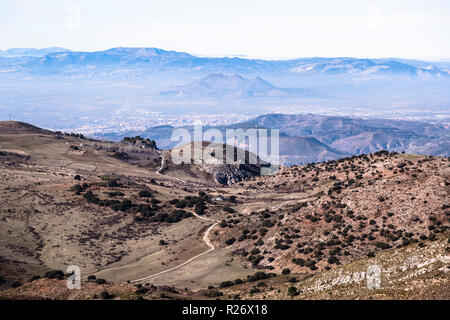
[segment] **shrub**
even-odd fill
[[[63,271],[61,270],[52,270],[45,273],[44,277],[50,279],[56,279],[54,278],[61,280],[65,278],[65,275]]]
[[[86,278],[89,280],[96,280],[96,276],[94,275],[90,275]]]
[[[295,296],[297,293],[297,288],[293,286],[292,286],[288,288],[288,294],[291,296]]]
[[[300,266],[304,266],[305,264],[305,260],[301,258],[296,258],[292,259],[292,262]]]
[[[276,224],[271,220],[265,220],[262,224],[263,227],[265,228],[269,228],[274,226]]]
[[[240,242],[244,240],[248,238],[247,237],[246,235],[241,235],[238,239],[239,243]]]
[[[228,239],[225,241],[226,246],[227,245],[231,245],[237,240],[233,237]]]
[[[327,261],[330,265],[331,264],[338,263],[339,261],[339,259],[335,256],[330,256]]]
[[[204,203],[205,202],[200,202],[196,203],[195,207],[195,211],[198,215],[202,215],[205,214],[206,206]]]
[[[229,206],[225,206],[223,209],[224,211],[229,213],[233,213],[236,211]]]
[[[127,199],[124,199],[121,204],[120,206],[120,210],[123,211],[127,211],[130,207],[131,209],[132,204],[131,200]]]
[[[17,281],[15,281],[11,283],[11,288],[17,288],[21,286],[22,285],[21,282]]]
[[[70,190],[75,192],[76,195],[79,195],[86,190],[89,186],[88,184],[84,183],[82,184],[84,185],[77,184],[73,186],[72,186]]]
[[[250,260],[254,266],[258,265],[260,261],[264,259],[264,257],[260,255],[252,255],[248,258],[249,262]]]
[[[142,288],[138,288],[135,292],[135,294],[146,294],[149,290],[149,289],[144,287]]]
[[[207,196],[205,192],[201,191],[199,191],[198,195],[200,196],[198,197],[203,197]]]
[[[299,282],[298,281],[296,277],[291,277],[288,281],[288,282],[293,283]]]
[[[225,282],[221,282],[219,286],[221,288],[226,288],[234,285],[233,281],[223,281]]]
[[[209,290],[204,293],[204,296],[208,297],[213,298],[221,296],[223,296],[223,293],[219,291],[215,290]]]
[[[257,293],[261,292],[259,291],[261,290],[255,287],[253,288],[248,292],[251,294],[251,295]]]
[[[109,292],[105,290],[106,291],[101,292],[100,297],[101,295],[101,298],[105,300],[110,299],[114,297],[115,296],[109,293]]]
[[[118,187],[121,185],[115,180],[111,180],[109,181],[108,182],[108,186],[112,188]]]
[[[374,245],[376,245],[376,247],[383,249],[388,249],[392,247],[389,244],[381,242],[378,242]]]
[[[261,271],[258,271],[260,272],[256,272],[254,275],[248,276],[248,280],[249,282],[253,282],[255,281],[267,279],[275,275],[273,274],[266,274],[265,272]]]
[[[143,198],[147,198],[151,197],[151,193],[147,190],[141,190],[138,195],[139,197]]]
[[[105,284],[106,282],[106,280],[101,278],[97,279],[96,278],[95,283],[100,285],[102,284]]]
[[[282,270],[282,274],[284,275],[287,275],[291,273],[291,270],[288,268],[286,268]]]
[[[118,191],[114,191],[106,193],[109,194],[107,195],[111,197],[124,196],[124,194],[122,192]]]

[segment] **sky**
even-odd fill
[[[170,50],[182,51],[205,56],[239,56],[252,58],[283,59],[318,56],[331,57],[364,57],[369,58],[392,57],[435,60],[450,59],[450,0],[392,0],[386,1],[366,0],[316,0],[312,1],[292,0],[220,0],[120,0],[0,0],[0,49],[59,46],[78,51],[94,51],[117,47],[154,47]]]

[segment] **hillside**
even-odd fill
[[[52,134],[52,132],[34,126],[23,122],[9,121],[2,121],[0,127],[0,134],[10,134],[14,135],[27,134]]]
[[[450,165],[448,158],[392,153],[385,151],[313,164],[282,167],[275,175],[259,176],[258,172],[238,174],[232,185],[222,185],[214,178],[215,172],[229,174],[230,168],[216,167],[211,172],[206,165],[173,164],[167,151],[158,151],[150,140],[128,139],[118,143],[96,141],[73,135],[29,133],[0,134],[0,144],[4,150],[0,155],[2,165],[0,169],[2,215],[0,221],[0,276],[1,298],[109,299],[105,289],[117,299],[214,298],[296,298],[375,299],[448,298],[448,260]],[[83,290],[76,294],[63,288],[63,280],[47,279],[74,264],[82,269]],[[382,265],[382,289],[368,291],[364,286],[364,270],[373,263]],[[23,127],[23,124],[0,123],[0,128]]]

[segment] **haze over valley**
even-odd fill
[[[208,125],[224,125],[244,121],[259,115],[270,113],[318,114],[378,118],[423,120],[435,123],[448,123],[448,108],[450,80],[450,63],[395,59],[319,58],[302,58],[291,60],[261,60],[237,58],[211,58],[153,48],[117,48],[94,52],[79,52],[58,48],[43,49],[13,49],[0,52],[0,91],[2,98],[0,105],[0,118],[4,120],[14,119],[32,123],[45,128],[75,132],[92,135],[105,132],[114,133],[137,130],[159,125],[170,125],[179,126],[191,124],[197,119]]]

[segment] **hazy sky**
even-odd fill
[[[117,46],[154,47],[211,56],[240,55],[263,58],[286,58],[316,56],[393,57],[438,59],[450,57],[450,0],[391,0],[387,1],[341,0],[288,1],[284,0],[165,0],[161,1],[147,0],[0,0],[0,48],[61,46],[74,50],[101,50]]]

